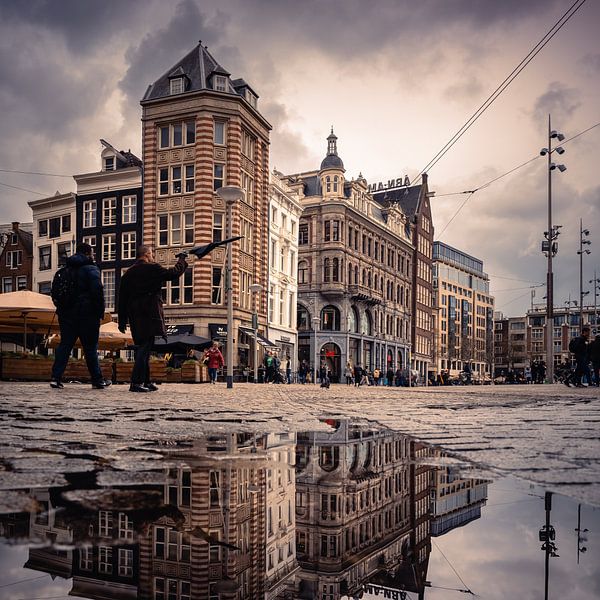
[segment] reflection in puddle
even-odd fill
[[[33,499],[33,511],[0,514],[0,533],[6,543],[0,546],[0,598],[108,598],[168,600],[285,599],[300,598],[330,600],[353,598],[451,599],[475,594],[481,598],[544,597],[545,577],[549,578],[550,597],[596,599],[599,582],[597,551],[585,553],[587,529],[598,529],[598,511],[575,505],[567,499],[505,479],[495,485],[434,449],[395,431],[343,421],[327,420],[328,431],[297,433],[222,433],[165,451],[159,472],[144,474],[144,484],[99,487],[100,473],[65,473],[69,486],[15,492],[15,507]]]

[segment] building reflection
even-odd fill
[[[462,479],[453,468],[430,466],[440,453],[397,432],[374,426],[364,427],[348,421],[327,420],[327,430],[302,433],[226,433],[205,437],[164,457],[168,467],[159,474],[165,483],[137,488],[124,486],[92,490],[98,494],[93,502],[64,493],[64,488],[31,492],[38,508],[34,513],[0,516],[0,531],[8,538],[26,535],[39,545],[30,548],[26,567],[73,580],[71,594],[83,597],[154,600],[223,600],[315,598],[329,600],[360,597],[365,591],[401,598],[424,598],[432,535],[440,535],[479,516],[487,495],[486,481]]]

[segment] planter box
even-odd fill
[[[115,381],[119,383],[127,383],[131,381],[131,376],[134,364],[134,362],[116,362],[115,377]],[[157,361],[150,361],[150,377],[153,382],[164,382],[166,379],[166,361],[162,360]]]
[[[51,372],[53,360],[45,359],[24,358],[2,357],[2,379],[6,379],[32,381],[49,381],[51,377]]]
[[[181,369],[172,369],[171,371],[167,370],[166,375],[166,382],[169,383],[180,383],[182,379],[181,378]]]
[[[133,368],[134,362],[115,362],[115,383],[129,383],[131,380],[131,375]]]
[[[85,382],[89,382],[91,378],[90,377],[85,360],[70,360],[63,376],[64,381],[75,380]],[[113,381],[113,360],[100,360],[100,366],[103,378]]]
[[[188,363],[182,364],[181,369],[181,381],[188,383],[195,383],[200,382],[200,364],[196,361]]]

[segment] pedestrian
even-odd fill
[[[597,334],[594,340],[590,343],[589,348],[589,357],[592,364],[593,371],[594,375],[594,382],[596,387],[600,387],[600,334]]]
[[[287,384],[291,384],[292,382],[292,375],[291,360],[289,355],[287,355],[286,360],[286,367],[285,371],[286,375],[286,380]]]
[[[327,367],[325,363],[321,363],[321,365],[319,371],[319,380],[322,384],[323,383],[327,377]]]
[[[541,361],[539,364],[538,371],[538,383],[542,385],[545,381],[546,375],[546,365],[545,361]]]
[[[346,379],[346,385],[348,386],[352,385],[353,381],[353,371],[351,363],[348,361],[346,365],[344,374]]]
[[[396,387],[400,387],[402,383],[402,377],[403,379],[402,372],[402,368],[398,367],[395,372],[394,376],[395,384]]]
[[[360,387],[362,380],[363,372],[362,368],[360,364],[356,364],[353,369],[354,383],[355,387]]]
[[[76,245],[76,254],[67,258],[65,267],[56,273],[52,287],[52,298],[56,306],[61,338],[60,343],[56,350],[51,376],[50,386],[55,389],[64,389],[62,379],[70,355],[77,339],[81,342],[92,385],[96,389],[106,389],[112,382],[103,378],[98,359],[98,344],[100,324],[105,310],[103,287],[99,268],[94,263],[93,248],[85,242]]]
[[[572,339],[569,344],[569,351],[574,354],[576,365],[575,371],[564,382],[568,388],[572,385],[579,388],[584,387],[583,382],[583,378],[585,377],[589,385],[591,378],[589,367],[589,354],[588,341],[590,333],[590,327],[584,326],[581,331],[581,335]]]
[[[387,383],[388,388],[393,386],[394,375],[394,371],[393,368],[390,363],[388,367],[386,375]]]
[[[365,385],[369,386],[373,385],[373,381],[372,374],[368,368],[369,367],[366,367],[362,370],[361,385],[365,384]]]
[[[219,348],[219,343],[217,340],[213,340],[212,345],[204,354],[203,359],[208,368],[210,384],[217,384],[217,379],[218,369],[224,365],[224,358]]]
[[[380,380],[381,376],[381,372],[379,368],[377,367],[376,367],[373,372],[373,377],[374,385],[377,386],[379,385]]]
[[[526,384],[531,384],[532,382],[532,370],[530,366],[526,366],[524,370],[525,380]]]
[[[119,304],[118,308],[119,330],[124,332],[128,321],[130,325],[135,348],[135,359],[129,392],[150,392],[159,389],[151,382],[149,365],[150,353],[156,336],[166,338],[161,290],[166,281],[177,281],[188,267],[184,255],[179,255],[176,264],[171,268],[162,267],[154,259],[152,248],[142,244],[137,251],[137,261],[122,275],[119,293]]]
[[[303,360],[300,365],[298,369],[298,377],[301,384],[306,384],[306,379],[308,370],[308,366],[305,360]]]

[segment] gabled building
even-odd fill
[[[232,286],[234,309],[234,367],[248,367],[251,361],[249,328],[253,311],[250,285],[259,284],[267,290],[269,175],[269,135],[271,126],[258,110],[258,96],[243,79],[233,79],[200,42],[195,48],[149,86],[142,100],[144,187],[144,242],[155,247],[156,260],[167,267],[175,262],[175,253],[227,237],[227,207],[216,191],[223,186],[238,186],[244,191],[244,198],[232,207],[232,234],[244,237],[231,246],[233,254]],[[193,323],[196,335],[215,337],[217,332],[226,333],[225,271],[226,248],[219,248],[201,261],[191,260],[191,267],[179,281],[168,283],[164,290],[165,314],[171,323]],[[263,293],[258,310],[259,322],[266,323],[266,299]]]
[[[411,224],[398,205],[382,206],[374,200],[362,175],[350,180],[346,178],[344,164],[337,151],[337,137],[332,131],[327,140],[327,153],[318,170],[286,176],[288,187],[297,192],[303,208],[299,226],[298,311],[299,360],[318,368],[324,363],[330,368],[332,381],[340,381],[345,364],[361,365],[370,369],[405,368],[410,364],[410,312],[412,261],[413,253]]]
[[[13,222],[11,230],[2,234],[2,244],[0,248],[0,280],[1,284],[0,293],[4,293],[22,290],[32,290],[33,237],[30,232],[22,229],[19,222]]]
[[[434,324],[432,258],[432,251],[434,232],[430,202],[430,197],[434,195],[428,191],[428,176],[424,173],[418,185],[412,185],[405,179],[404,186],[379,192],[373,194],[373,199],[382,206],[389,208],[397,206],[411,224],[410,231],[413,250],[410,260],[411,276],[411,298],[410,302],[411,328],[410,336],[412,349],[411,366],[419,372],[420,381],[426,383],[431,375],[436,374],[433,362]]]
[[[90,244],[94,249],[97,264],[100,268],[104,290],[106,309],[110,311],[116,311],[116,293],[119,288],[122,273],[135,261],[137,248],[142,242],[142,161],[129,151],[120,151],[104,140],[100,140],[103,147],[100,157],[101,167],[99,171],[73,176],[77,184],[76,209],[76,241]]]
[[[66,258],[74,253],[76,244],[75,229],[76,197],[74,193],[61,194],[57,191],[55,195],[50,197],[34,200],[28,202],[33,214],[33,247],[32,290],[44,294],[50,294],[53,277],[57,270],[66,264]]]

